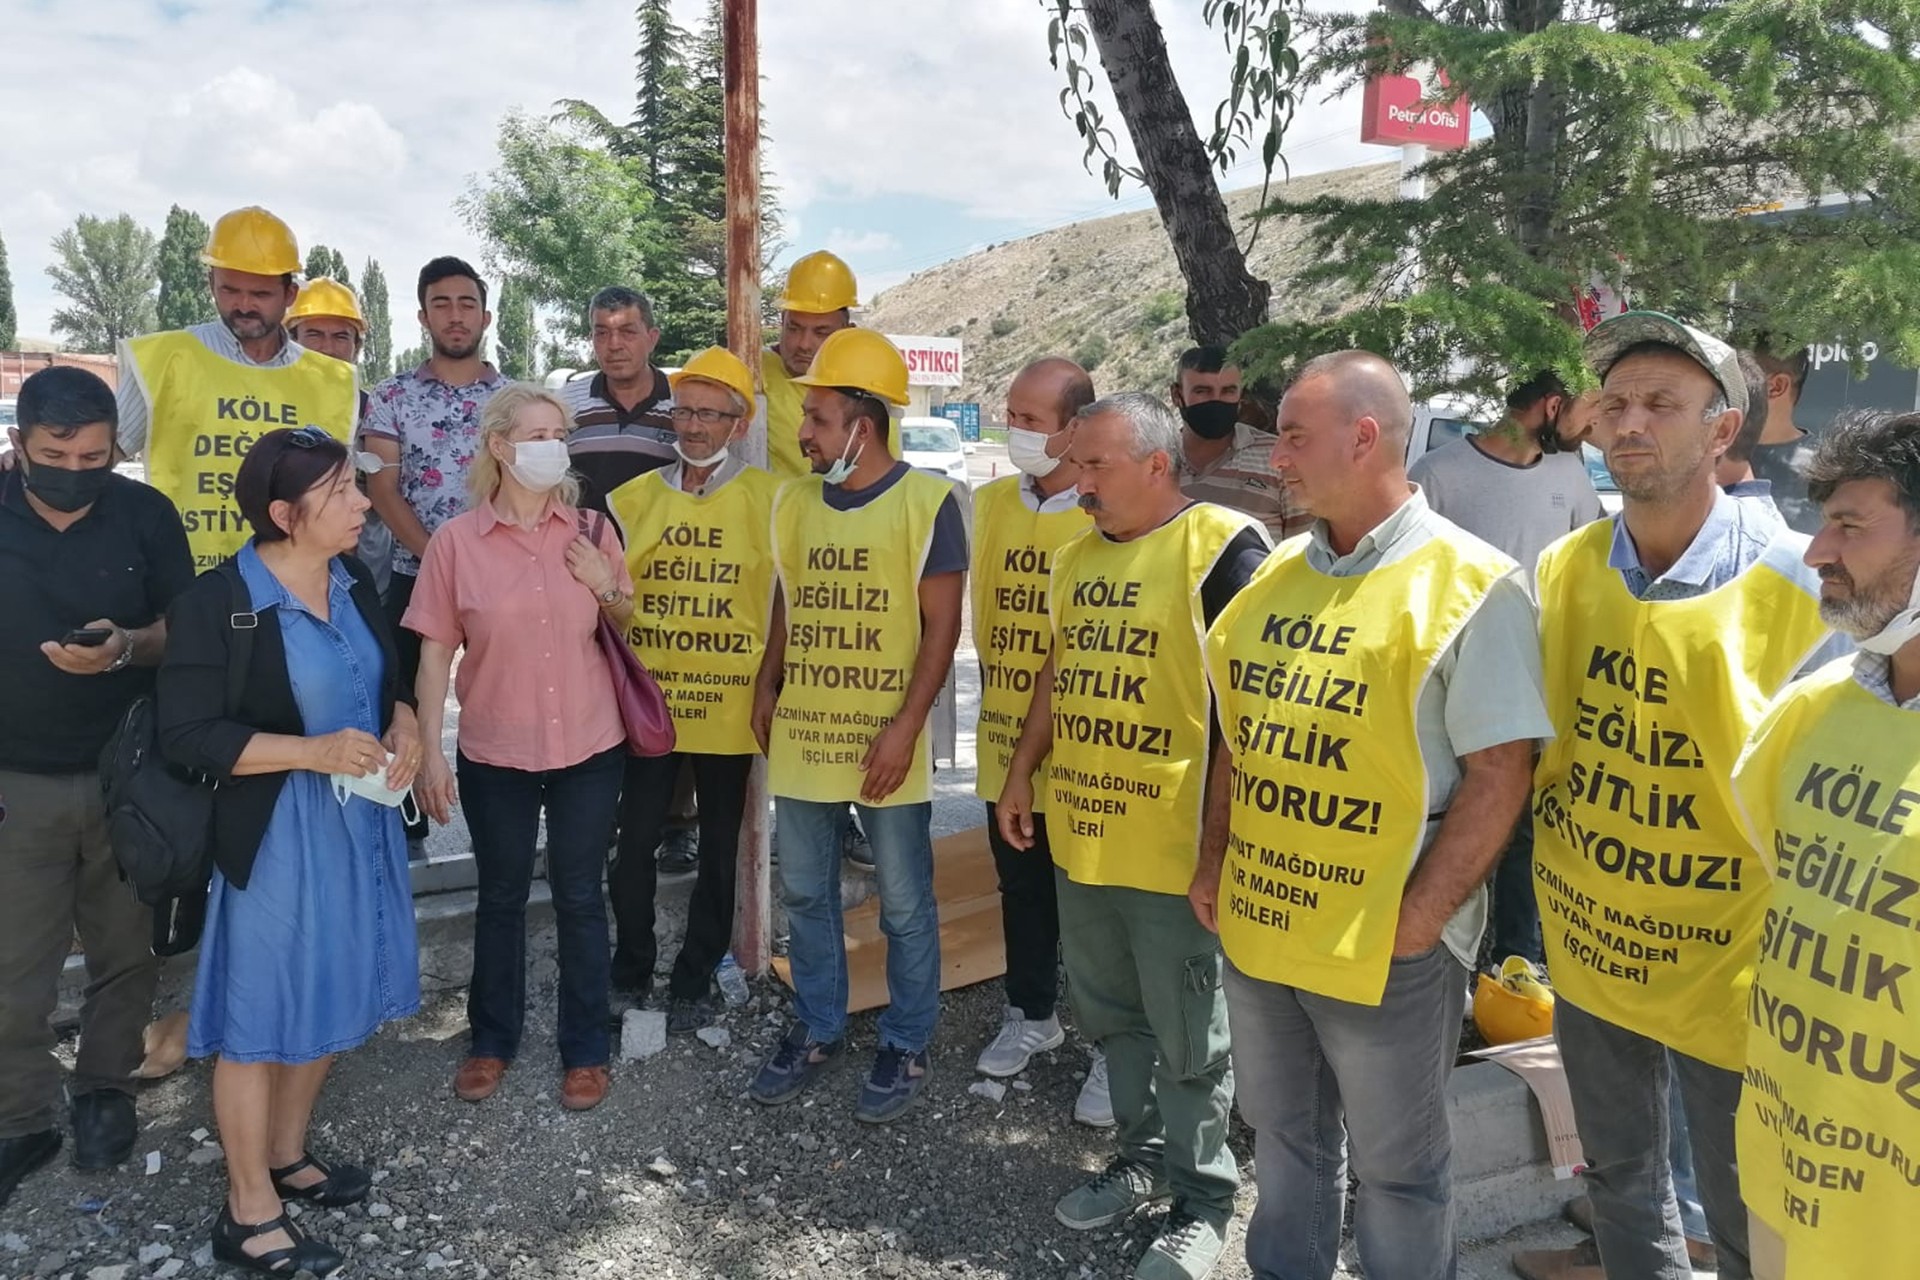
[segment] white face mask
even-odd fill
[[[707,458],[697,459],[690,456],[676,438],[672,446],[676,455],[685,466],[701,470],[719,467],[726,462],[729,456],[729,447],[724,445]]]
[[[514,459],[507,468],[521,485],[535,492],[544,492],[558,485],[568,472],[570,463],[566,443],[562,440],[539,440],[514,443]]]
[[[830,485],[840,485],[849,477],[857,465],[865,447],[864,443],[855,451],[850,459],[844,450],[842,455],[834,461],[823,475],[823,482]],[[848,448],[852,449],[854,439],[850,438]]]
[[[1062,460],[1047,454],[1047,444],[1053,438],[1046,433],[1009,426],[1007,436],[1008,458],[1018,470],[1031,477],[1040,478],[1047,476],[1057,468]]]
[[[388,754],[386,767],[363,777],[338,772],[330,775],[331,788],[338,802],[344,807],[352,795],[358,795],[386,807],[399,807],[410,821],[417,820],[419,810],[412,802],[412,788],[396,790],[387,786],[386,777],[395,757]]]
[[[1872,636],[1856,640],[1857,648],[1883,656],[1890,656],[1920,635],[1920,573],[1917,573],[1907,608],[1895,614],[1879,632]]]

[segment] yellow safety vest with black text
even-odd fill
[[[1048,600],[1053,632],[1052,743],[1048,783],[1049,841],[1056,864],[1077,884],[1128,887],[1155,893],[1185,895],[1196,864],[1213,706],[1201,656],[1205,623],[1200,589],[1230,543],[1244,528],[1262,529],[1252,518],[1214,504],[1195,503],[1157,529],[1124,543],[1090,532],[1063,545],[1055,554]]]
[[[1920,1030],[1920,715],[1887,704],[1860,686],[1845,658],[1787,689],[1755,732],[1734,778],[1758,854],[1771,873],[1747,1014],[1745,1080],[1736,1123],[1741,1193],[1751,1213],[1782,1239],[1787,1280],[1890,1275],[1920,1254]]]
[[[709,493],[700,496],[666,484],[667,468],[649,472],[614,489],[607,499],[609,511],[622,530],[634,593],[634,611],[627,629],[628,643],[660,683],[674,718],[678,750],[698,754],[758,754],[751,723],[754,690],[770,627],[774,576],[771,532],[772,506],[779,482],[766,472],[749,466]]]
[[[1217,902],[1218,933],[1227,958],[1246,975],[1362,1005],[1378,1005],[1386,985],[1404,889],[1420,854],[1428,824],[1428,782],[1417,731],[1417,703],[1438,664],[1498,581],[1517,567],[1511,558],[1467,533],[1432,538],[1400,560],[1351,577],[1328,576],[1308,563],[1306,536],[1285,541],[1216,620],[1207,637],[1207,663],[1233,765],[1229,835]]]
[[[973,626],[981,673],[981,693],[976,737],[977,797],[997,803],[1034,693],[1035,679],[1053,647],[1048,615],[1048,587],[1054,554],[1061,545],[1091,527],[1090,517],[1078,507],[1043,514],[1030,509],[1020,493],[1024,477],[1015,474],[991,482],[975,492],[975,538],[970,582]],[[1043,811],[1047,768],[1044,759],[1034,775],[1034,809]]]
[[[1536,769],[1534,877],[1548,964],[1557,992],[1587,1013],[1724,1069],[1739,1070],[1744,1054],[1744,1009],[1767,886],[1735,807],[1730,776],[1743,742],[1776,694],[1827,634],[1815,598],[1795,577],[1799,548],[1791,537],[1777,540],[1737,578],[1706,594],[1679,600],[1637,600],[1608,561],[1614,522],[1602,520],[1559,540],[1543,553],[1537,569],[1546,699],[1555,732]]]
[[[782,685],[770,735],[769,778],[773,795],[822,802],[860,801],[864,757],[873,740],[902,710],[920,646],[922,631],[918,590],[939,510],[952,491],[944,481],[910,470],[887,491],[859,508],[838,511],[826,505],[818,476],[789,481],[779,489],[774,508],[774,551],[785,608],[786,643]],[[923,724],[907,778],[876,807],[921,803],[931,798],[931,750]]]
[[[192,332],[175,330],[128,339],[132,369],[150,408],[146,451],[147,481],[173,501],[182,516],[197,571],[211,568],[238,551],[252,533],[233,499],[233,483],[242,459],[258,437],[274,429],[316,426],[345,443],[351,439],[359,415],[354,366],[308,350],[289,366],[265,367],[239,363],[211,350]]]

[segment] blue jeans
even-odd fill
[[[1555,1006],[1555,1035],[1561,1048],[1575,1119],[1587,1165],[1583,1178],[1593,1207],[1595,1241],[1608,1274],[1656,1280],[1687,1280],[1691,1275],[1670,1162],[1673,1150],[1670,1116],[1684,1109],[1698,1193],[1723,1280],[1749,1280],[1752,1274],[1747,1245],[1747,1214],[1739,1194],[1734,1135],[1742,1074],[1672,1051],[1661,1043],[1586,1013],[1562,996]],[[1680,1107],[1673,1108],[1671,1091],[1677,1083]]]
[[[1704,1209],[1700,1201],[1685,1113],[1684,1102],[1680,1093],[1679,1074],[1678,1070],[1670,1072],[1668,1098],[1669,1132],[1669,1162],[1684,1235],[1690,1240],[1702,1243],[1711,1242]]]
[[[478,883],[474,925],[474,961],[468,1003],[472,1056],[514,1060],[519,1050],[526,1003],[526,909],[535,861],[539,818],[544,807],[547,824],[547,876],[557,925],[559,977],[558,1046],[563,1069],[606,1065],[609,1060],[610,945],[602,878],[621,788],[626,753],[624,743],[564,769],[533,772],[482,764],[461,755],[456,759],[459,794],[472,838]]]
[[[932,874],[930,802],[876,808],[854,805],[874,855],[880,905],[881,929],[887,941],[886,972],[890,1004],[877,1024],[881,1044],[914,1053],[928,1048],[938,1015],[940,971],[939,923]],[[849,992],[840,895],[842,832],[850,811],[846,802],[816,802],[776,796],[780,886],[789,926],[795,1014],[816,1041],[838,1041],[845,1033]]]
[[[1228,964],[1225,981],[1241,1112],[1255,1131],[1258,1204],[1245,1236],[1248,1265],[1257,1280],[1330,1280],[1339,1257],[1348,1155],[1357,1179],[1356,1242],[1366,1274],[1393,1280],[1453,1280],[1458,1266],[1445,1086],[1455,1059],[1465,999],[1465,971],[1443,944],[1423,954],[1393,961],[1380,1005],[1365,1006],[1247,977]]]

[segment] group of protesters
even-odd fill
[[[0,1203],[63,1144],[51,1026],[59,970],[77,933],[90,977],[67,1109],[79,1168],[113,1168],[135,1143],[134,1075],[156,985],[155,922],[119,882],[99,793],[99,752],[131,703],[150,696],[167,759],[218,784],[187,1052],[213,1060],[213,1102],[230,1185],[211,1234],[216,1259],[254,1272],[335,1271],[345,1255],[286,1214],[288,1199],[342,1207],[369,1194],[368,1171],[309,1150],[309,1120],[333,1059],[420,1005],[408,872],[431,822],[463,810],[478,882],[466,1050],[451,1087],[480,1104],[523,1057],[529,888],[542,853],[558,931],[559,1103],[588,1111],[610,1091],[610,1004],[655,1000],[657,883],[671,856],[696,876],[662,1004],[670,1034],[708,1026],[730,941],[751,768],[766,758],[793,990],[791,1023],[748,1086],[755,1104],[792,1103],[849,1048],[841,878],[850,853],[875,877],[888,992],[852,1115],[882,1125],[908,1112],[928,1081],[943,970],[932,864],[933,720],[969,610],[980,672],[976,786],[999,879],[1006,949],[1005,1012],[976,1067],[1005,1078],[1065,1043],[1060,978],[1091,1060],[1073,1115],[1116,1132],[1112,1160],[1054,1207],[1065,1227],[1090,1230],[1167,1203],[1137,1277],[1200,1280],[1223,1256],[1241,1175],[1226,1138],[1235,1102],[1257,1137],[1247,1263],[1260,1278],[1331,1278],[1348,1214],[1360,1263],[1375,1280],[1446,1278],[1459,1266],[1446,1088],[1483,939],[1544,967],[1584,1160],[1586,1245],[1514,1257],[1526,1280],[1861,1275],[1920,1246],[1903,1194],[1920,1183],[1920,1033],[1901,991],[1914,965],[1920,710],[1920,414],[1863,416],[1800,442],[1791,420],[1805,359],[1741,350],[1671,316],[1629,311],[1586,335],[1594,392],[1530,370],[1493,428],[1408,464],[1416,411],[1394,366],[1364,350],[1309,358],[1265,415],[1221,348],[1187,351],[1164,389],[1098,394],[1089,372],[1058,356],[1023,367],[1006,392],[1008,474],[967,495],[898,456],[909,368],[891,341],[854,323],[855,277],[826,252],[794,263],[758,371],[717,346],[664,373],[648,296],[616,283],[584,302],[599,371],[552,390],[504,379],[485,359],[488,285],[457,257],[426,263],[416,285],[428,359],[362,392],[354,370],[367,325],[348,287],[308,279],[287,225],[254,207],[220,218],[204,252],[217,321],[125,342],[117,393],[85,370],[49,368],[22,386],[0,505]],[[636,755],[601,636],[611,629],[659,683],[674,722],[671,753]],[[1623,506],[1604,516],[1581,451],[1603,455]],[[146,484],[113,470],[140,455]]]

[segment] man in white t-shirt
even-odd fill
[[[1534,564],[1544,547],[1604,514],[1577,444],[1562,449],[1557,424],[1575,403],[1555,373],[1545,370],[1512,390],[1507,397],[1508,412],[1496,426],[1422,456],[1409,470],[1409,479],[1420,487],[1432,510],[1515,558],[1523,570],[1531,593]],[[1544,959],[1539,916],[1532,885],[1532,823],[1523,817],[1498,864],[1492,887],[1492,952],[1495,962],[1520,954],[1538,964]]]

